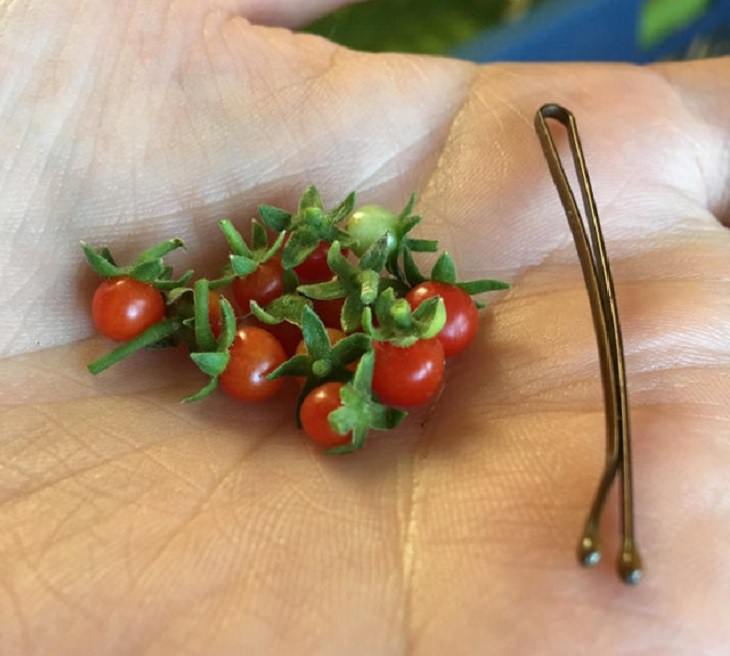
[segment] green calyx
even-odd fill
[[[286,321],[302,328],[304,310],[312,305],[312,301],[296,293],[291,293],[280,296],[264,308],[254,301],[251,301],[250,305],[252,312],[257,319],[263,323],[269,325],[275,325]]]
[[[431,271],[430,280],[458,287],[470,295],[474,295],[494,291],[509,289],[511,284],[503,281],[491,279],[481,279],[470,281],[458,281],[454,262],[449,253],[445,252],[438,258]],[[410,285],[415,286],[427,280],[420,272],[411,256],[410,261],[406,261],[406,276]],[[480,309],[484,307],[483,303],[475,300],[475,303]]]
[[[342,253],[340,243],[335,240],[329,249],[327,259],[329,267],[337,275],[333,280],[316,284],[298,286],[298,292],[309,298],[317,300],[345,299],[341,317],[342,329],[347,333],[353,332],[361,327],[361,320],[363,309],[376,301],[380,290],[381,273],[386,263],[389,235],[385,235],[371,246],[360,259],[359,265],[355,265],[347,260]]]
[[[184,248],[184,243],[179,239],[172,239],[163,241],[144,251],[137,257],[131,265],[125,266],[117,265],[108,247],[95,248],[82,241],[81,246],[88,263],[95,272],[102,277],[106,278],[129,277],[150,284],[160,290],[165,291],[184,286],[193,277],[193,271],[189,270],[176,280],[172,278],[173,268],[164,264],[164,257],[171,252],[179,248]]]
[[[223,276],[214,283],[222,286],[231,281],[235,277],[245,277],[256,271],[260,265],[269,261],[281,248],[286,235],[285,231],[280,231],[273,244],[269,244],[269,238],[265,227],[257,220],[252,220],[250,245],[228,219],[224,219],[219,222],[219,226],[225,237],[230,249],[229,264]]]
[[[259,214],[266,225],[273,230],[288,232],[290,235],[282,251],[282,266],[286,269],[292,269],[302,263],[318,246],[321,241],[329,243],[336,241],[347,244],[349,236],[336,226],[351,213],[355,202],[355,194],[351,193],[336,207],[328,212],[324,208],[319,192],[314,186],[310,186],[301,197],[296,213],[292,214],[273,206],[265,205],[259,206]]]
[[[374,400],[372,392],[372,382],[375,353],[371,350],[361,357],[352,381],[343,386],[340,391],[341,406],[330,413],[328,420],[333,430],[340,435],[352,434],[350,443],[327,450],[331,454],[341,454],[350,453],[363,447],[370,429],[389,430],[396,427],[406,416],[406,412],[385,406]]]
[[[378,321],[378,328],[374,326],[371,308],[364,308],[362,320],[366,332],[374,339],[380,341],[389,341],[400,347],[407,347],[422,339],[429,339],[435,337],[444,327],[446,320],[446,311],[442,297],[433,297],[422,303],[416,310],[412,310],[405,298],[397,298],[393,288],[387,288],[379,296],[374,305],[375,315]]]
[[[200,370],[210,378],[209,382],[198,392],[185,398],[182,402],[191,402],[200,400],[208,396],[217,388],[220,375],[225,371],[230,359],[229,352],[235,338],[236,330],[236,320],[233,308],[228,300],[221,296],[220,305],[222,320],[221,333],[216,340],[210,323],[208,302],[209,296],[209,282],[205,279],[199,279],[195,284],[193,292],[194,296],[194,311],[193,324],[195,343],[198,350],[190,353],[190,357]]]
[[[415,281],[413,274],[417,271],[412,252],[436,252],[438,248],[438,242],[434,240],[415,239],[408,236],[411,230],[417,226],[422,220],[420,216],[413,214],[416,200],[415,194],[412,194],[403,210],[399,215],[393,231],[395,242],[388,255],[387,270],[400,281],[410,286],[417,284],[423,280]],[[409,272],[413,275],[408,276]]]
[[[305,381],[298,401],[297,408],[312,389],[326,382],[336,380],[347,381],[352,375],[347,366],[356,361],[371,348],[371,339],[363,333],[352,334],[333,345],[322,321],[309,306],[305,305],[302,312],[301,325],[304,342],[307,348],[307,354],[296,355],[282,364],[268,376],[269,380],[286,376],[303,377]]]

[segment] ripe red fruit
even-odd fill
[[[227,393],[235,398],[246,401],[255,402],[267,400],[279,392],[283,385],[283,379],[269,380],[265,377],[286,360],[286,354],[282,346],[275,337],[265,330],[255,326],[242,326],[238,330],[230,352],[230,362],[220,377],[221,388]]]
[[[233,282],[233,291],[235,299],[242,312],[247,313],[251,312],[250,305],[251,300],[256,301],[259,305],[264,306],[276,299],[284,293],[283,269],[279,258],[273,258],[267,262],[262,264],[252,273],[247,276],[236,278]]]
[[[126,341],[133,339],[164,318],[165,312],[165,303],[161,293],[149,284],[127,277],[104,280],[97,288],[92,299],[92,318],[97,331],[113,340]]]
[[[335,432],[331,427],[328,420],[329,414],[341,406],[340,393],[343,383],[337,382],[329,382],[312,390],[305,399],[300,410],[300,417],[304,431],[310,439],[321,447],[330,448],[346,444],[351,441],[351,433],[343,436]]]
[[[342,299],[324,300],[315,300],[313,304],[316,312],[326,327],[341,329],[341,313],[345,300],[343,297]]]
[[[435,396],[441,387],[445,368],[445,355],[441,342],[435,339],[420,340],[408,347],[399,347],[389,342],[374,342],[375,360],[373,375],[373,390],[382,403],[393,406],[406,407],[425,404]]]
[[[479,317],[477,309],[472,299],[465,291],[453,285],[433,281],[429,281],[418,285],[409,291],[406,298],[413,309],[417,308],[423,301],[438,295],[443,299],[447,317],[445,326],[436,338],[442,343],[446,357],[451,357],[461,352],[472,343],[477,333],[479,322]]]

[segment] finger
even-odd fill
[[[237,4],[241,13],[252,22],[258,24],[288,27],[295,27],[307,24],[317,18],[338,8],[358,2],[363,0],[240,0]]]
[[[713,212],[725,225],[730,225],[730,111],[730,56],[718,59],[680,64],[675,63],[657,65],[656,70],[662,73],[680,96],[692,119],[704,126],[706,138],[703,142],[703,165],[708,183],[708,191]]]

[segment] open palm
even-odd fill
[[[642,69],[620,66],[502,66],[481,68],[448,60],[352,53],[318,38],[252,24],[247,19],[293,24],[318,3],[151,1],[146,3],[19,0],[0,4],[0,199],[0,353],[0,547],[0,644],[6,654],[291,654],[725,654],[730,641],[726,619],[730,580],[730,281],[728,216],[730,61]],[[83,366],[110,346],[89,336],[88,303],[94,281],[82,265],[77,240],[109,243],[121,258],[160,238],[178,235],[192,248],[173,261],[205,271],[225,253],[216,219],[246,220],[260,201],[289,207],[310,182],[332,203],[354,188],[366,199],[396,206],[417,190],[424,235],[437,237],[456,259],[463,277],[503,277],[514,289],[492,299],[476,345],[449,366],[449,384],[434,409],[413,416],[394,434],[376,434],[356,456],[328,459],[309,446],[292,427],[290,397],[262,407],[244,407],[220,395],[194,407],[176,401],[202,383],[194,367],[173,353],[145,353],[92,380]],[[573,551],[602,462],[604,422],[595,343],[587,299],[572,242],[532,129],[534,110],[549,100],[567,105],[578,117],[616,279],[626,350],[635,440],[637,523],[648,576],[636,590],[624,587],[613,574],[617,521],[608,504],[606,561],[593,573],[577,568]]]

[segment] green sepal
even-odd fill
[[[108,247],[95,249],[85,242],[81,242],[82,249],[89,264],[98,275],[105,278],[111,278],[127,276],[152,285],[162,291],[186,284],[192,275],[187,273],[183,276],[183,281],[171,281],[172,267],[166,267],[162,258],[171,251],[185,246],[181,239],[170,239],[159,243],[144,251],[139,255],[132,265],[121,267],[116,264]]]
[[[370,269],[361,269],[350,262],[342,255],[340,241],[334,241],[328,251],[327,259],[329,267],[338,276],[332,280],[312,285],[303,285],[298,287],[299,293],[316,300],[328,300],[345,298],[341,316],[342,327],[345,332],[352,332],[360,326],[362,312],[364,307],[374,302],[379,294],[381,277],[378,272]],[[378,264],[379,255],[375,255],[383,247],[384,241],[373,252],[371,263]]]
[[[253,253],[238,230],[233,225],[229,219],[222,219],[218,224],[229,246],[230,250],[233,255],[246,257],[252,259],[253,257]]]
[[[417,252],[431,252],[429,253],[437,252],[438,248],[438,241],[434,240],[417,239],[409,238],[405,241],[408,251]]]
[[[457,283],[455,285],[467,293],[467,294],[472,295],[493,291],[509,289],[511,286],[509,283],[497,280],[481,279],[483,280],[477,280]]]
[[[229,265],[231,276],[245,277],[256,271],[259,265],[268,261],[280,250],[286,235],[284,231],[279,232],[274,243],[270,246],[267,232],[263,225],[255,218],[251,223],[251,247],[247,243],[240,233],[227,218],[219,222],[219,226],[225,237],[231,252]],[[220,286],[229,283],[229,276],[227,270],[220,280]]]
[[[195,339],[199,352],[206,352],[215,351],[217,344],[211,328],[209,317],[209,292],[208,281],[203,278],[197,280],[194,286],[194,323]]]
[[[319,235],[313,227],[303,226],[292,233],[282,253],[282,266],[286,269],[292,269],[302,263],[317,247],[321,240]]]
[[[259,205],[258,210],[259,214],[266,226],[272,230],[278,232],[284,231],[289,229],[292,219],[292,215],[284,210],[270,205]]]
[[[360,268],[374,271],[380,273],[385,266],[390,251],[394,246],[395,238],[389,231],[367,249],[360,260]]]
[[[319,192],[315,186],[311,185],[305,190],[300,199],[298,208],[300,213],[307,209],[312,208],[323,209],[322,201]]]
[[[187,270],[181,277],[176,280],[158,279],[153,281],[153,286],[161,291],[170,291],[179,288],[184,288],[192,278],[194,274],[194,270]]]
[[[257,261],[250,257],[242,255],[231,254],[229,257],[232,270],[238,277],[245,277],[256,271],[259,265]]]
[[[180,329],[180,322],[173,319],[164,319],[149,328],[141,334],[132,340],[123,344],[117,348],[91,363],[87,367],[91,374],[96,375],[140,350],[153,345],[174,335]]]
[[[218,386],[218,377],[212,377],[205,386],[195,393],[182,399],[180,403],[190,403],[202,400],[214,392]]]
[[[220,277],[209,281],[209,290],[216,290],[225,287],[229,285],[235,280],[237,276],[232,272],[230,273],[225,273]]]
[[[179,248],[185,248],[184,242],[176,237],[159,243],[142,252],[135,261],[135,265],[141,264],[149,261],[162,259],[166,255]]]
[[[363,333],[355,333],[344,338],[335,344],[330,351],[330,357],[334,366],[342,368],[356,361],[371,349],[371,340],[369,336]]]
[[[456,283],[456,271],[454,261],[447,252],[443,252],[434,265],[431,272],[431,279],[438,282],[452,285]]]
[[[152,260],[144,261],[133,266],[128,275],[133,278],[142,282],[151,283],[160,277],[165,270],[164,262],[160,259]]]
[[[194,394],[182,399],[183,403],[198,401],[208,396],[217,389],[219,376],[225,371],[230,359],[230,349],[234,341],[236,333],[236,319],[232,305],[225,297],[221,297],[220,304],[222,319],[222,326],[221,333],[217,340],[213,337],[211,329],[210,333],[211,343],[206,340],[208,348],[204,351],[191,353],[191,358],[201,370],[204,373],[210,376],[209,382],[200,390]],[[208,318],[207,295],[208,290],[207,281],[196,281],[195,292],[196,297],[194,326],[196,330],[196,341],[200,348],[200,342],[198,338],[198,326],[205,324],[210,330],[210,326]],[[198,302],[205,294],[206,303]],[[203,305],[205,309],[205,320],[203,320]]]
[[[109,262],[114,265],[117,264],[109,248],[105,246],[98,249],[98,253],[103,257]]]
[[[297,294],[285,294],[274,300],[264,308],[258,305],[255,301],[251,301],[250,305],[252,313],[263,323],[270,325],[275,325],[286,321],[301,327],[305,310],[311,306],[311,301]]]
[[[297,287],[297,291],[307,297],[316,300],[332,300],[342,298],[346,296],[347,292],[344,286],[338,278],[327,282],[305,285],[301,285]]]
[[[437,336],[441,331],[445,325],[447,317],[444,300],[439,296],[435,296],[428,299],[419,305],[413,313],[412,318],[417,333],[420,339],[430,339]]]
[[[361,357],[353,380],[341,388],[340,393],[341,406],[329,414],[328,420],[333,430],[340,435],[351,433],[351,443],[328,450],[329,454],[343,454],[362,449],[370,429],[388,430],[398,425],[407,414],[403,411],[384,406],[373,399],[372,392],[372,381],[374,362],[374,352],[370,351]]]
[[[326,329],[322,321],[316,313],[306,305],[303,309],[301,326],[304,341],[309,355],[315,361],[329,357],[332,346]]]
[[[330,219],[333,224],[337,224],[349,216],[353,211],[356,201],[356,192],[351,192],[337,207],[330,212]]]
[[[81,245],[82,249],[91,268],[100,276],[106,278],[110,278],[122,276],[126,274],[125,269],[119,267],[106,257],[87,243],[82,240]],[[108,249],[102,249],[108,254]]]
[[[219,352],[198,352],[190,353],[190,357],[202,372],[211,377],[217,377],[221,375],[228,365],[230,358],[229,352]]]
[[[268,237],[265,228],[261,223],[254,219],[251,224],[251,249],[254,251],[265,251],[268,247]]]
[[[178,302],[182,298],[187,295],[193,293],[192,288],[188,287],[175,287],[175,288],[165,292],[166,305],[172,305]]]
[[[397,298],[393,289],[389,288],[381,293],[374,305],[374,310],[377,317],[379,326],[375,328],[372,322],[372,316],[370,311],[364,311],[361,319],[367,333],[377,340],[384,341],[389,341],[401,347],[407,347],[421,339],[429,339],[436,336],[444,327],[446,320],[446,312],[443,300],[438,296],[425,300],[414,312],[404,298]]]
[[[265,263],[269,261],[281,248],[284,243],[286,236],[286,232],[281,230],[278,234],[275,240],[272,245],[268,248],[265,246],[260,256],[259,261],[261,263]]]
[[[307,355],[302,354],[294,356],[282,364],[266,376],[268,380],[273,380],[282,377],[305,377],[309,375],[311,371],[310,359]]]
[[[353,295],[349,295],[344,302],[341,313],[341,325],[344,332],[348,333],[353,332],[359,328],[361,324],[361,317],[364,306],[359,296]]]
[[[225,297],[221,297],[219,301],[219,305],[221,312],[222,322],[221,331],[217,341],[217,350],[220,352],[228,352],[235,339],[237,325],[235,312],[230,302]]]
[[[403,258],[405,281],[412,287],[414,287],[426,280],[419,270],[411,253],[410,249],[404,249]]]

